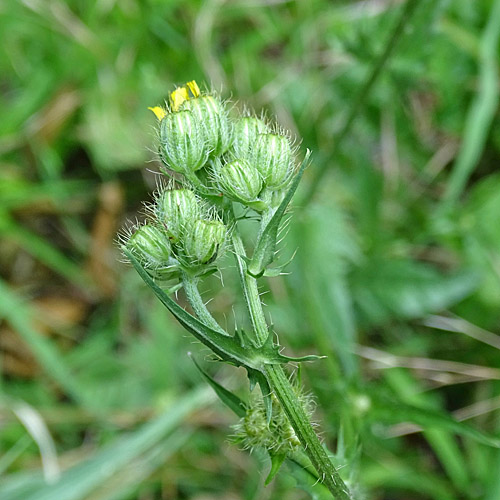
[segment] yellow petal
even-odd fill
[[[198,97],[200,94],[201,93],[199,88],[196,82],[194,81],[195,80],[191,81],[186,84],[189,89],[194,97]]]
[[[173,111],[178,111],[183,102],[189,99],[188,90],[184,87],[179,87],[174,90],[170,95],[170,100]]]
[[[167,113],[166,112],[163,108],[159,106],[154,106],[156,107],[148,107],[148,109],[152,111],[160,121],[162,120]]]

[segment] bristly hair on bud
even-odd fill
[[[159,139],[160,141],[160,158],[167,167],[173,171],[187,175],[191,175],[204,166],[208,158],[209,150],[207,143],[204,137],[204,128],[197,118],[188,110],[183,109],[166,114],[160,121]]]
[[[262,119],[252,116],[243,116],[236,120],[234,127],[234,138],[232,147],[230,151],[234,158],[253,161],[253,151],[259,135],[262,134],[271,132],[268,126]]]
[[[263,448],[271,454],[290,456],[300,448],[300,442],[283,409],[275,397],[271,394],[272,402],[272,419],[268,422],[266,410],[262,397],[253,395],[244,417],[233,427],[234,431],[233,440],[245,449]],[[308,394],[304,394],[296,384],[291,384],[297,399],[311,418],[314,409],[312,397]]]
[[[216,179],[219,187],[224,194],[232,200],[246,205],[257,202],[259,193],[261,192],[263,185],[261,176],[257,169],[248,161],[244,159],[238,159],[224,165],[216,171]]]
[[[269,133],[265,133],[258,136],[255,146],[253,160],[256,167],[262,175],[266,187],[273,189],[278,189],[286,185],[292,174],[294,169],[294,164],[293,151],[290,139],[287,136]]]
[[[226,152],[232,143],[233,135],[233,126],[223,103],[220,98],[214,95],[202,95],[198,94],[198,96],[184,101],[182,105],[182,109],[190,110],[202,126],[204,134],[204,138],[208,146],[211,157],[217,157]]]
[[[154,211],[158,220],[164,227],[172,244],[176,244],[186,233],[190,232],[191,228],[195,221],[202,216],[202,212],[200,202],[194,192],[189,189],[182,188],[176,189],[168,189],[159,191],[156,197],[156,202]]]
[[[130,232],[124,243],[127,248],[141,264],[148,273],[154,278],[167,279],[173,279],[179,277],[179,268],[178,263],[172,255],[172,249],[168,237],[163,228],[158,226],[153,223],[145,223]]]
[[[212,264],[223,254],[226,244],[227,232],[227,228],[220,220],[213,220],[199,219],[193,224],[191,232],[187,234],[182,243],[184,252],[182,259],[187,267],[195,267]]]

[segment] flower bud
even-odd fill
[[[207,160],[208,156],[208,151],[207,146],[201,126],[191,112],[187,110],[178,111],[166,114],[160,121],[160,145],[162,158],[171,170],[181,173],[191,173],[203,167]]]
[[[232,141],[232,126],[222,103],[218,98],[208,95],[204,95],[187,100],[182,104],[182,109],[187,109],[191,111],[203,129],[205,139],[211,156],[219,156],[227,151]]]
[[[200,207],[194,193],[188,189],[175,189],[173,190],[166,190],[160,193],[157,200],[156,211],[158,219],[165,227],[169,238],[172,243],[177,243],[185,231],[187,227],[191,226],[200,216]]]
[[[217,176],[220,188],[224,194],[234,201],[238,201],[244,204],[250,202],[255,201],[259,194],[262,188],[262,182],[260,174],[254,166],[246,160],[242,159],[225,164],[217,173]]]
[[[184,250],[190,265],[211,264],[221,254],[224,246],[227,231],[226,227],[222,222],[215,220],[197,220],[194,224],[191,232],[186,237],[184,241]]]
[[[258,447],[262,447],[276,454],[292,455],[300,446],[300,442],[285,413],[275,397],[271,395],[272,413],[270,422],[268,422],[266,410],[262,401],[256,398],[251,400],[245,415],[235,427],[235,440],[241,444],[247,449],[252,449]],[[297,394],[297,398],[300,403],[305,403],[308,415],[310,412],[310,398],[301,394]]]
[[[253,117],[242,117],[234,124],[234,139],[232,148],[235,158],[251,159],[251,155],[259,134],[267,133],[269,130],[266,124],[260,119]]]
[[[278,188],[283,186],[289,178],[292,171],[292,152],[290,142],[288,138],[284,136],[272,134],[260,134],[257,140],[254,153],[254,164],[262,176],[267,187],[274,188]]]
[[[167,265],[170,254],[170,245],[167,236],[164,231],[160,228],[150,224],[146,224],[138,228],[129,239],[127,243],[127,247],[143,266],[147,268],[158,268]]]

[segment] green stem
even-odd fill
[[[269,385],[284,409],[297,436],[301,442],[307,455],[318,473],[322,483],[327,487],[334,497],[339,500],[348,500],[352,498],[347,487],[339,475],[314,431],[306,412],[299,402],[287,376],[281,365],[265,365],[264,373]],[[235,226],[232,237],[237,263],[245,298],[257,341],[263,344],[269,333],[258,291],[257,280],[247,273],[245,260],[246,254],[241,238]]]
[[[228,334],[218,323],[207,309],[198,289],[198,283],[199,279],[184,273],[182,279],[184,288],[187,298],[198,318],[210,328],[228,337]]]
[[[352,499],[348,489],[335,468],[313,429],[304,408],[298,402],[289,380],[281,365],[266,365],[265,370],[265,375],[271,388],[282,406],[297,436],[301,442],[307,455],[318,473],[320,480],[329,490],[336,499],[341,500],[348,500]]]
[[[247,255],[242,240],[235,227],[232,236],[232,240],[235,253],[242,287],[244,294],[246,304],[255,334],[257,345],[263,345],[269,333],[268,327],[262,310],[262,306],[259,295],[257,281],[247,273],[247,266],[243,257]]]

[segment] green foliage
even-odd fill
[[[266,456],[244,453],[226,443],[228,430],[237,420],[220,402],[205,408],[211,397],[196,388],[206,384],[185,352],[194,350],[205,373],[214,373],[237,394],[246,384],[241,371],[214,364],[207,371],[204,346],[193,345],[133,271],[122,264],[113,238],[126,219],[134,219],[156,184],[148,170],[160,170],[149,150],[156,120],[147,107],[164,102],[172,85],[196,79],[277,117],[313,154],[298,191],[286,245],[277,245],[276,269],[292,274],[263,280],[267,312],[292,354],[315,352],[328,358],[303,366],[304,382],[313,391],[325,446],[336,450],[335,464],[348,473],[347,482],[361,498],[497,500],[500,491],[498,438],[500,434],[497,336],[500,322],[500,224],[498,92],[498,0],[456,1],[421,0],[365,96],[355,104],[386,49],[406,3],[398,2],[328,2],[324,0],[281,2],[82,1],[20,2],[9,0],[1,6],[0,89],[0,260],[1,366],[0,497],[8,500],[34,498],[130,499],[167,498],[328,498],[324,488],[301,466],[288,461],[264,491]],[[208,278],[202,292],[211,291],[210,311],[232,330],[234,306],[238,320],[235,330],[251,331],[237,297],[238,275],[228,273],[222,289],[216,275]],[[49,429],[61,474],[60,483],[46,482],[47,458],[14,410],[26,401]],[[245,242],[255,232],[255,223],[238,212]],[[308,204],[304,201],[321,170],[325,172]],[[454,331],[431,327],[454,320]],[[377,349],[379,358],[368,357],[365,347]],[[346,133],[341,136],[353,108],[355,112]],[[297,253],[286,269],[280,265]]]

